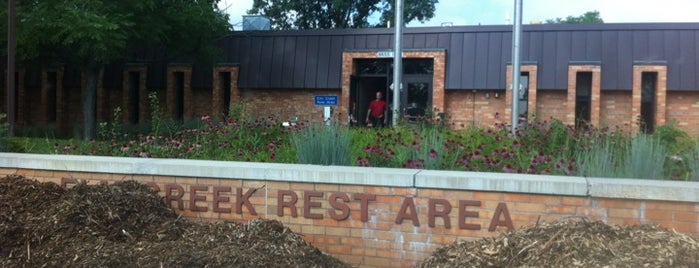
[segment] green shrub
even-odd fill
[[[622,177],[630,178],[649,179],[663,179],[665,162],[667,156],[665,146],[657,139],[651,136],[643,134],[639,134],[631,139],[630,143],[627,147],[626,154],[623,163],[620,167]]]

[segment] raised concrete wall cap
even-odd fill
[[[699,202],[699,182],[670,181],[662,180],[621,179],[599,178],[588,178],[590,185],[590,196],[595,197],[652,200],[680,201],[687,202]]]
[[[585,178],[568,176],[553,176],[520,174],[498,173],[469,172],[449,171],[422,170],[416,177],[416,187],[421,188],[430,188],[464,190],[489,191],[495,191],[521,193],[551,194],[575,196],[587,196],[587,183]]]
[[[199,177],[264,180],[307,182],[314,183],[326,183],[372,185],[400,187],[413,187],[413,179],[418,170],[401,169],[306,165],[252,162],[217,161],[177,159],[135,158],[94,156],[28,154],[0,153],[0,167],[66,171],[127,174]]]

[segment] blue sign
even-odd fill
[[[338,96],[334,95],[316,95],[318,96],[314,96],[314,104],[317,106],[334,106],[338,105]]]

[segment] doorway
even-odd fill
[[[377,91],[382,91],[384,99],[387,103],[388,115],[388,124],[392,124],[393,98],[392,82],[393,78],[393,60],[386,58],[378,58],[374,59],[356,59],[354,74],[350,78],[349,119],[350,125],[360,125],[364,127],[369,103],[375,98]],[[413,122],[425,116],[432,106],[432,93],[433,59],[403,59],[403,79],[399,97],[401,105],[398,110],[408,122]]]

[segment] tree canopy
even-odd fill
[[[348,28],[383,27],[394,19],[394,1],[390,0],[254,0],[252,9],[248,10],[248,14],[263,15],[270,19],[272,28],[281,30],[288,29],[315,29]],[[404,0],[404,22],[418,21],[424,22],[434,17],[435,7],[438,0]]]
[[[545,20],[547,24],[570,24],[593,23],[604,23],[604,22],[600,15],[599,11],[589,11],[577,17],[573,16],[568,16],[564,19],[559,17],[559,18]]]
[[[95,127],[94,107],[98,73],[102,65],[117,60],[134,60],[138,52],[147,49],[157,51],[162,60],[196,61],[214,53],[214,38],[225,35],[232,28],[228,21],[228,16],[217,8],[217,0],[171,0],[167,1],[151,0],[125,0],[113,1],[89,0],[36,1],[16,1],[17,14],[16,21],[17,59],[24,62],[35,61],[45,64],[62,63],[78,66],[86,76],[87,83],[83,101],[84,121],[84,138],[94,137]],[[4,21],[7,22],[7,12],[4,12]]]

